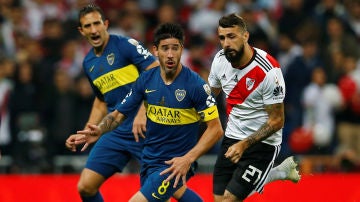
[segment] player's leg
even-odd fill
[[[80,178],[78,182],[78,191],[83,202],[90,202],[94,201],[99,202],[103,201],[103,199],[101,195],[98,191],[101,185],[105,182],[105,178],[103,176],[96,172],[86,168],[84,168],[81,173]]]
[[[173,184],[176,181],[173,179],[168,182],[164,182],[170,174],[160,175],[163,170],[167,168],[166,166],[160,166],[156,168],[148,169],[143,169],[147,166],[143,164],[142,170],[140,175],[142,184],[140,190],[130,198],[129,202],[150,202],[169,201],[172,196],[179,201],[183,201],[180,199],[187,193],[186,197],[190,197],[192,202],[202,201],[198,195],[194,195],[195,193],[190,191],[186,192],[186,185],[179,181],[178,185],[174,189]],[[191,170],[189,176],[194,175]]]
[[[300,179],[301,177],[297,168],[298,164],[295,161],[293,156],[289,156],[291,157],[286,158],[282,163],[275,167],[271,169],[271,170],[265,183],[266,184],[273,181],[280,180],[289,180],[295,183],[297,183]]]
[[[173,197],[179,202],[203,202],[202,198],[195,192],[191,189],[189,188],[185,185],[184,185],[174,193]]]
[[[234,172],[233,176],[226,188],[223,199],[223,202],[240,202],[246,199],[254,191],[262,193],[265,183],[266,178],[267,178],[269,173],[280,150],[280,146],[274,146],[263,143],[257,143],[251,147],[246,150],[243,154],[241,159],[237,164],[237,168]]]
[[[224,137],[223,141],[222,141],[220,150],[214,167],[213,178],[213,192],[214,202],[221,202],[223,199],[224,193],[227,185],[230,181],[232,177],[234,171],[237,167],[236,164],[232,163],[229,159],[225,158],[225,154],[229,146],[233,145],[235,143],[239,141],[237,140],[232,139],[225,137]]]
[[[87,161],[85,167],[82,172],[78,184],[78,191],[83,202],[101,202],[103,201],[101,193],[100,194],[99,189],[104,182],[110,177],[117,172],[121,172],[131,158],[131,155],[127,147],[127,146],[132,144],[117,137],[116,138],[114,134],[110,133],[101,137],[96,143],[92,149],[90,153]]]

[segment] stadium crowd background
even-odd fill
[[[177,1],[155,0],[99,0],[94,2],[103,8],[110,22],[109,32],[126,35],[142,41],[151,51],[152,31],[160,22],[178,22],[185,28],[187,38],[182,62],[192,68],[206,79],[214,55],[220,48],[216,33],[218,19],[224,14],[235,12],[244,17],[248,23],[251,45],[266,50],[279,60],[287,86],[285,104],[286,119],[284,131],[281,159],[289,155],[295,155],[301,159],[307,156],[326,156],[329,162],[326,167],[322,166],[315,169],[320,172],[360,172],[360,45],[360,0],[191,0]],[[69,134],[83,128],[91,108],[94,95],[82,70],[81,64],[84,56],[90,47],[77,31],[77,10],[90,1],[83,0],[2,0],[0,4],[0,146],[2,158],[0,162],[9,156],[11,160],[2,173],[55,173],[54,158],[57,157],[86,156],[88,152],[74,154],[65,149],[64,143]],[[221,96],[218,100],[224,128],[226,124],[224,100]],[[208,154],[217,154],[218,144]]]

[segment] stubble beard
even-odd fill
[[[230,49],[225,49],[224,52],[226,59],[231,63],[239,63],[244,54],[244,46],[243,46],[238,49],[240,50]]]

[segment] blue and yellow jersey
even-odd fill
[[[218,117],[218,112],[215,100],[211,93],[210,88],[200,76],[188,68],[183,66],[182,70],[173,83],[169,85],[165,85],[160,75],[160,67],[154,68],[143,73],[141,75],[126,98],[117,106],[117,110],[128,116],[134,108],[132,107],[139,104],[144,99],[147,111],[147,128],[146,137],[144,141],[144,147],[142,161],[145,165],[151,166],[163,164],[165,160],[169,160],[176,156],[182,156],[195,146],[199,137],[199,127],[200,121],[208,121]]]
[[[123,99],[131,89],[131,85],[135,82],[141,72],[145,70],[148,66],[157,59],[137,41],[133,39],[121,36],[114,35],[110,35],[110,38],[101,56],[96,56],[93,49],[91,49],[84,59],[83,66],[84,70],[97,97],[107,103],[108,111],[110,112],[114,110],[117,103]],[[137,112],[136,108],[135,110],[128,114],[129,118],[119,127],[116,130],[119,134],[126,138],[135,138],[131,135],[132,127],[132,122]]]

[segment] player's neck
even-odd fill
[[[176,72],[172,73],[173,72],[167,72],[163,71],[165,70],[161,71],[161,77],[163,81],[165,84],[166,85],[171,85],[174,81],[181,71],[182,69],[182,65],[179,65],[177,68]]]

